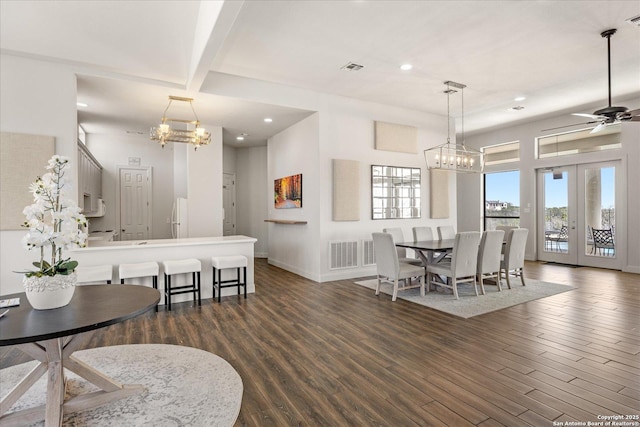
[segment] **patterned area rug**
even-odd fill
[[[123,384],[143,384],[147,388],[145,392],[93,409],[65,416],[63,422],[64,426],[212,426],[232,426],[239,415],[243,391],[243,385],[240,376],[228,362],[212,353],[189,347],[166,345],[145,344],[104,347],[75,352],[74,356]],[[34,361],[4,369],[0,373],[0,391],[3,396],[36,365]],[[43,405],[45,401],[46,374],[12,407],[12,411]],[[77,395],[98,388],[67,370],[67,395]],[[42,426],[44,421],[33,425]]]
[[[459,300],[455,299],[448,289],[439,287],[437,291],[432,290],[423,297],[420,296],[419,288],[416,288],[398,292],[398,298],[402,299],[432,308],[436,310],[464,318],[469,318],[560,293],[572,290],[572,286],[529,279],[525,279],[526,287],[521,285],[520,279],[512,279],[512,289],[508,289],[505,282],[500,293],[495,285],[485,285],[485,295],[481,294],[478,286],[480,296],[476,297],[472,285],[464,284],[458,286]],[[354,282],[354,283],[375,290],[377,279]],[[381,288],[381,293],[392,295],[393,285],[383,282]]]

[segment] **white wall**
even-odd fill
[[[72,69],[65,65],[55,64],[3,54],[0,57],[0,131],[55,136],[56,153],[70,158],[74,183],[77,182],[77,162],[76,79]],[[21,284],[22,276],[13,272],[31,268],[31,262],[39,260],[39,254],[22,249],[20,241],[26,231],[0,231],[0,294],[22,291]],[[70,192],[72,198],[77,199],[77,192],[74,185]]]
[[[263,186],[263,191],[271,196],[267,198],[267,214],[269,219],[277,219],[307,221],[307,224],[297,225],[269,223],[268,254],[270,263],[305,277],[318,281],[320,238],[320,182],[318,158],[319,142],[319,114],[316,113],[269,139],[268,144],[268,160],[267,179]],[[274,179],[302,173],[302,207],[293,209],[275,209],[273,196],[274,192]]]
[[[223,145],[223,173],[236,173],[236,152],[237,152],[236,148],[228,145]]]
[[[430,226],[435,231],[438,225],[456,225],[455,174],[450,175],[449,204],[450,218],[435,220],[429,218],[429,178],[423,154],[423,149],[446,142],[446,118],[415,111],[339,97],[328,97],[325,109],[321,110],[319,173],[320,173],[320,192],[321,232],[319,252],[320,256],[320,281],[325,281],[357,277],[375,273],[375,266],[363,267],[345,270],[329,270],[329,242],[334,241],[356,240],[359,246],[359,265],[361,265],[362,240],[371,240],[371,234],[385,228],[400,227],[408,241],[412,239],[412,228],[416,226]],[[422,179],[421,218],[417,219],[389,220],[371,220],[371,165],[389,165],[421,168]],[[332,220],[332,159],[360,160],[360,221],[337,222]],[[418,127],[418,148],[416,154],[375,150],[374,145],[374,124],[376,120]]]
[[[475,148],[520,140],[520,162],[516,163],[487,167],[486,172],[520,169],[520,179],[521,227],[530,229],[535,236],[536,224],[536,169],[541,168],[622,159],[626,177],[625,188],[626,210],[619,218],[626,219],[626,228],[620,223],[618,229],[627,229],[627,249],[623,255],[623,271],[640,273],[640,200],[637,184],[640,180],[640,123],[628,122],[622,124],[622,149],[535,160],[535,138],[542,135],[541,129],[547,129],[566,124],[566,116],[517,125],[494,131],[476,134],[466,137],[466,144]],[[481,175],[460,175],[458,183],[458,227],[460,231],[477,230],[482,226],[482,190]],[[533,260],[537,259],[537,250],[534,238],[528,238],[526,253],[527,259]]]
[[[254,237],[257,239],[254,250],[256,258],[266,258],[268,254],[268,224],[263,221],[268,218],[268,202],[273,200],[272,189],[265,191],[265,182],[268,183],[267,174],[267,146],[236,149],[236,197],[237,207],[236,211],[237,229],[238,234]]]
[[[189,237],[207,237],[222,236],[223,230],[223,207],[222,198],[223,174],[223,160],[222,127],[202,125],[211,132],[211,143],[206,146],[199,147],[197,151],[190,147],[187,153],[188,171],[188,199]]]
[[[152,202],[151,206],[152,218],[152,238],[157,239],[171,238],[170,224],[166,220],[170,218],[174,199],[173,195],[174,178],[174,144],[169,144],[163,148],[157,143],[150,141],[148,137],[136,135],[118,135],[87,134],[87,147],[103,167],[102,176],[102,194],[108,209],[103,218],[89,218],[90,224],[90,231],[101,230],[115,230],[117,223],[116,200],[118,181],[118,166],[127,166],[129,157],[140,157],[140,167],[152,166]],[[185,147],[175,147],[178,150]]]

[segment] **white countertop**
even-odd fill
[[[240,235],[235,235],[231,236],[205,237],[192,238],[170,239],[156,239],[140,240],[120,241],[88,240],[88,246],[84,248],[73,249],[69,252],[100,250],[135,249],[142,249],[152,247],[170,247],[187,246],[210,245],[219,245],[239,243],[254,243],[258,240],[256,238]]]

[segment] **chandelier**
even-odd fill
[[[194,145],[195,150],[202,145],[208,145],[211,141],[211,134],[202,127],[192,104],[194,98],[189,98],[174,96],[168,96],[169,102],[163,114],[160,125],[151,127],[150,132],[150,139],[159,142],[163,148],[169,142],[188,143]],[[188,120],[165,117],[173,101],[188,102],[195,117],[195,120]]]
[[[465,146],[464,141],[464,98],[463,93],[466,85],[446,80],[447,90],[443,92],[447,94],[447,142],[443,144],[424,150],[424,154],[428,169],[433,169],[450,171],[462,173],[478,173],[482,172],[484,164],[482,152]],[[450,88],[453,87],[461,90],[462,100],[462,119],[461,134],[462,144],[450,143],[450,95],[458,91]]]

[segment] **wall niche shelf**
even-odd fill
[[[265,219],[264,222],[269,222],[279,224],[293,224],[297,225],[302,224],[307,224],[307,221],[287,220],[269,219]]]

